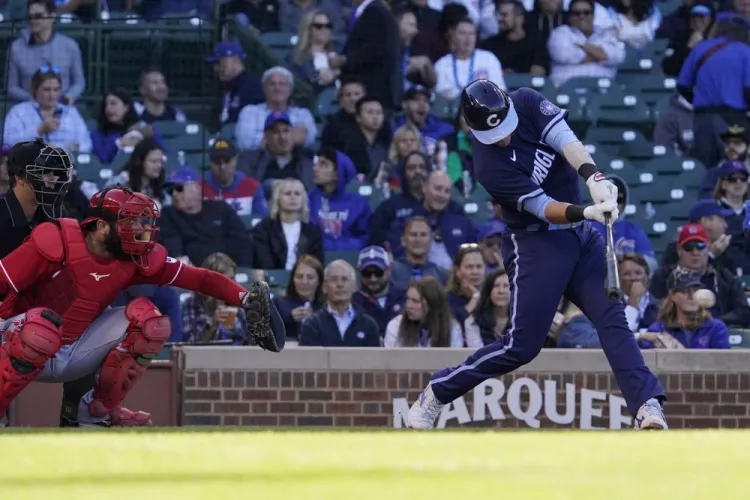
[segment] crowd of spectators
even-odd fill
[[[107,89],[101,97],[95,126],[88,126],[75,104],[88,87],[81,52],[75,40],[55,31],[58,12],[74,12],[83,18],[94,2],[33,0],[24,2],[28,26],[9,47],[5,98],[12,103],[4,119],[0,165],[0,188],[8,189],[4,155],[9,145],[38,136],[66,148],[72,155],[93,155],[104,170],[125,154],[126,163],[100,184],[75,181],[71,199],[86,199],[101,186],[122,184],[153,197],[162,208],[160,240],[174,257],[245,281],[278,270],[289,274],[288,282],[273,290],[290,339],[306,346],[480,347],[501,337],[512,316],[512,299],[502,257],[504,226],[499,205],[480,206],[481,223],[467,213],[461,198],[474,192],[471,134],[461,116],[437,117],[435,102],[453,102],[467,83],[488,77],[504,88],[510,75],[546,76],[554,88],[583,77],[615,79],[629,52],[646,49],[659,38],[669,42],[657,72],[676,78],[675,94],[655,125],[653,142],[667,147],[672,158],[695,157],[707,169],[702,190],[669,248],[654,250],[643,228],[624,217],[615,226],[628,324],[644,348],[729,348],[728,328],[750,328],[750,311],[740,278],[750,272],[750,248],[744,235],[748,184],[750,128],[750,1],[686,0],[672,12],[652,0],[505,0],[489,1],[395,0],[234,0],[221,2],[221,15],[232,17],[255,38],[274,31],[294,34],[295,44],[284,61],[257,75],[247,70],[246,47],[233,40],[222,41],[195,63],[211,65],[221,86],[215,118],[225,133],[215,130],[207,150],[207,170],[187,164],[167,169],[167,157],[178,154],[159,130],[164,122],[188,123],[188,116],[170,99],[169,84],[159,67],[144,67],[136,96],[121,88]],[[174,320],[173,342],[246,344],[240,311],[210,299],[167,288],[159,299]],[[563,299],[548,335],[547,347],[598,347],[596,331],[577,306]],[[109,11],[135,9],[150,22],[169,12],[212,17],[212,2],[169,0],[142,2],[107,2]],[[317,95],[335,91],[339,110],[325,117],[291,102],[296,78],[309,82]],[[698,306],[692,296],[699,287],[714,291],[717,301],[710,309]],[[630,201],[627,182],[614,177],[620,188],[621,215]],[[69,214],[83,216],[86,208],[70,202]],[[155,290],[129,290],[131,294],[155,294]]]

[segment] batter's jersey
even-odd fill
[[[528,88],[521,88],[509,93],[518,115],[518,125],[507,148],[483,144],[473,138],[473,159],[476,178],[503,210],[502,215],[503,220],[511,230],[523,230],[528,227],[548,224],[523,208],[537,197],[546,195],[557,201],[580,205],[581,201],[577,173],[567,162],[562,155],[547,143],[558,126],[568,126],[565,122],[567,112],[559,108],[535,90]]]

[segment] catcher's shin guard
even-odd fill
[[[99,372],[97,384],[94,389],[92,401],[89,405],[89,414],[98,417],[107,416],[118,407],[146,370],[151,361],[161,350],[171,334],[171,323],[169,317],[162,315],[152,302],[142,296],[131,301],[125,308],[125,314],[129,322],[123,341],[108,353]]]
[[[275,305],[271,299],[268,285],[263,281],[251,283],[247,294],[243,298],[242,305],[246,312],[246,326],[249,334],[256,344],[265,350],[269,350],[273,352],[279,352],[284,348],[286,333],[284,323]]]
[[[36,378],[43,369],[46,362],[56,354],[61,346],[61,331],[62,319],[53,311],[43,308],[34,308],[27,312],[21,324],[13,330],[6,331],[6,341],[0,348],[0,415],[4,415],[12,400],[32,381]]]

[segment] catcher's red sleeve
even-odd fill
[[[183,263],[169,257],[162,269],[155,276],[139,276],[137,282],[162,286],[167,285],[185,289],[216,298],[228,304],[240,306],[242,297],[247,291],[233,280],[220,273],[201,268],[197,268]]]
[[[0,296],[12,291],[18,293],[30,287],[42,277],[53,273],[61,267],[60,263],[53,262],[43,256],[32,239],[30,238],[23,242],[21,246],[17,248],[0,261]]]

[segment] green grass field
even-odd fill
[[[626,500],[750,499],[750,432],[734,431],[653,432],[539,431],[504,432],[478,431],[445,431],[425,432],[378,430],[342,432],[306,430],[282,431],[217,431],[157,429],[145,432],[81,431],[33,431],[8,429],[0,435],[0,499],[28,499],[127,500],[162,499],[344,500],[525,499]]]

